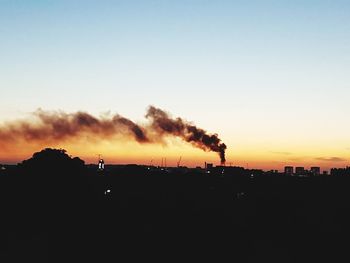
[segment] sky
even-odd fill
[[[350,2],[337,0],[253,1],[192,0],[180,1],[10,1],[0,0],[0,124],[4,127],[11,121],[28,118],[39,108],[50,111],[57,110],[68,112],[85,111],[96,116],[108,112],[121,114],[136,122],[145,122],[145,111],[150,104],[170,112],[175,117],[180,116],[211,133],[217,133],[227,147],[227,164],[266,169],[282,169],[284,165],[305,166],[320,166],[324,169],[348,166],[350,154],[350,124],[347,119],[350,108],[348,101],[350,92]],[[166,144],[144,145],[128,140],[76,140],[48,145],[29,142],[13,143],[13,148],[0,151],[0,163],[17,162],[30,157],[33,152],[47,146],[66,148],[71,155],[80,156],[88,162],[95,162],[98,154],[102,154],[107,163],[159,163],[162,157],[167,158],[169,165],[175,165],[181,155],[183,165],[193,166],[202,165],[205,161],[219,163],[217,153],[205,152],[177,139],[170,138]]]

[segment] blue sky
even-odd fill
[[[149,104],[153,104],[197,123],[210,131],[219,133],[233,150],[233,158],[249,158],[249,151],[255,151],[257,156],[270,152],[292,152],[299,156],[337,156],[346,158],[350,128],[347,119],[350,108],[348,101],[350,94],[350,1],[125,1],[0,1],[0,121],[21,117],[39,107],[50,110],[61,109],[67,111],[83,110],[96,114],[107,111],[118,112],[135,120],[142,120],[145,109]]]

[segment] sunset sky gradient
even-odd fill
[[[144,114],[148,105],[154,105],[192,122],[211,133],[217,133],[227,146],[227,164],[267,169],[280,169],[285,165],[298,166],[344,167],[349,164],[350,150],[350,123],[347,118],[350,111],[350,1],[341,0],[279,1],[207,1],[203,0],[175,1],[12,1],[0,0],[0,125],[19,119],[31,118],[31,113],[40,108],[47,110],[62,110],[66,112],[86,111],[96,116],[107,112],[120,114],[136,122],[145,122]],[[160,164],[161,157],[166,157],[168,165],[175,165],[181,155],[185,166],[203,166],[205,161],[219,163],[218,154],[201,151],[177,139],[168,138],[167,143],[143,145],[124,138],[105,139],[81,138],[50,145],[31,142],[14,141],[11,146],[0,149],[0,163],[14,163],[30,157],[33,152],[45,147],[62,147],[75,156],[80,156],[88,162],[96,162],[97,154],[102,154],[107,163],[148,163]]]

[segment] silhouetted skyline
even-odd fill
[[[243,167],[232,165],[232,163],[227,164],[222,162],[217,165],[205,162],[204,166],[198,165],[195,167],[189,167],[181,165],[182,155],[174,166],[167,164],[167,158],[163,157],[158,161],[153,159],[147,164],[124,163],[124,164],[105,163],[105,161],[100,154],[95,162],[86,164],[89,167],[95,167],[96,170],[101,171],[112,169],[113,170],[117,167],[141,167],[140,173],[142,174],[150,169],[154,171],[157,170],[165,172],[177,173],[181,170],[181,173],[190,173],[194,171],[205,173],[212,170],[212,175],[219,175],[221,176],[234,175],[237,169],[245,171],[247,176],[250,176],[257,172],[260,175],[272,175],[279,176],[277,175],[300,176],[302,177],[307,176],[314,176],[343,175],[350,175],[350,166],[342,167],[333,167],[328,170],[323,170],[318,166],[307,167],[301,166],[296,167],[288,165],[279,170],[277,169],[264,170],[257,167]],[[46,148],[33,154],[33,157],[27,160],[23,160],[16,164],[4,164],[0,163],[0,172],[6,172],[6,169],[10,168],[11,169],[17,166],[21,166],[24,164],[32,162],[38,157],[36,156],[47,155],[50,160],[50,155],[61,154],[65,156],[65,158],[72,158],[71,155],[67,155],[67,151],[64,149],[58,149]],[[84,165],[86,162],[78,157],[73,157],[74,161]],[[42,158],[41,162],[45,162]]]

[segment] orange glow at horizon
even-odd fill
[[[214,163],[216,165],[220,165],[220,159],[217,153],[213,152],[206,152],[196,148],[178,138],[167,138],[166,144],[140,144],[132,140],[121,139],[109,140],[87,140],[82,138],[77,140],[64,142],[55,144],[33,143],[24,142],[11,145],[1,146],[5,150],[0,152],[0,163],[17,163],[22,161],[31,157],[33,153],[47,147],[54,148],[61,148],[66,149],[68,154],[74,156],[78,156],[87,163],[96,163],[100,153],[105,160],[106,164],[130,164],[161,165],[161,159],[166,157],[167,166],[176,166],[178,160],[182,155],[181,165],[191,167],[199,166],[204,167],[204,162]],[[349,163],[344,159],[339,159],[315,158],[314,154],[306,149],[295,153],[272,151],[265,151],[257,147],[249,146],[242,147],[239,143],[236,147],[232,147],[228,144],[226,165],[239,166],[251,169],[258,169],[269,170],[274,169],[282,171],[284,166],[290,165],[295,166],[302,166],[308,169],[312,166],[319,166],[324,170],[328,170],[333,167],[345,167]],[[327,154],[322,154],[316,157],[338,155],[328,149]]]

